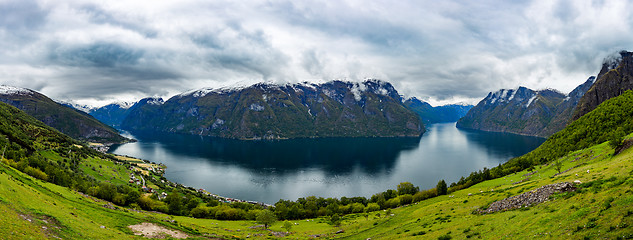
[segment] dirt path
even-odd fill
[[[179,231],[170,230],[161,226],[151,223],[142,223],[140,224],[127,226],[136,233],[134,235],[142,235],[147,238],[163,238],[170,237],[179,239],[183,239],[189,236]]]

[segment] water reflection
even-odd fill
[[[138,157],[167,165],[166,177],[174,181],[222,195],[243,199],[273,203],[281,198],[294,200],[299,197],[314,195],[323,197],[366,196],[394,187],[400,182],[409,181],[423,188],[433,187],[438,180],[456,181],[459,177],[484,167],[491,167],[532,150],[542,143],[545,139],[506,134],[457,130],[454,123],[430,125],[428,131],[420,138],[355,138],[301,139],[277,141],[243,141],[186,135],[139,132],[130,133],[138,142],[111,147],[110,152]]]
[[[534,149],[534,146],[538,146],[547,139],[535,137],[529,137],[518,135],[502,133],[477,131],[478,130],[459,129],[470,142],[480,145],[481,148],[485,148],[493,154],[498,155],[506,155],[509,157],[520,156]]]
[[[330,175],[347,174],[354,170],[354,166],[359,166],[361,171],[371,174],[382,171],[391,171],[400,152],[412,150],[418,147],[420,138],[338,138],[281,140],[277,141],[246,141],[189,135],[145,132],[126,133],[139,140],[138,152],[133,154],[145,155],[149,152],[157,151],[157,148],[162,148],[173,157],[179,159],[178,164],[187,164],[191,161],[198,161],[191,156],[203,157],[214,163],[231,164],[253,171],[257,171],[261,169],[277,169],[276,174],[291,173],[299,169],[312,168],[320,168]],[[120,148],[125,148],[135,144],[114,145],[111,152],[118,152]]]

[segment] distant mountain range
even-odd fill
[[[114,103],[110,104],[97,108],[91,108],[84,110],[89,114],[104,123],[108,125],[116,128],[120,128],[121,123],[128,115],[132,108],[137,102],[129,103],[131,102],[122,102],[120,103]]]
[[[130,108],[121,122],[121,128],[132,130],[146,130],[193,134],[241,139],[274,139],[314,137],[416,137],[421,135],[425,130],[421,120],[417,115],[403,105],[401,96],[391,84],[380,80],[368,80],[359,83],[339,81],[333,81],[321,84],[306,83],[278,85],[262,83],[240,88],[204,89],[187,92],[173,97],[166,101],[154,98],[143,99]]]
[[[39,120],[65,134],[73,138],[87,141],[103,143],[119,143],[129,140],[119,135],[114,128],[102,123],[93,117],[85,113],[56,102],[44,95],[29,89],[0,85],[0,101],[16,107]]]
[[[521,87],[514,89],[503,89],[496,92],[491,92],[462,118],[458,121],[457,126],[463,128],[500,132],[505,132],[543,137],[547,137],[559,131],[572,121],[591,111],[607,99],[621,95],[625,91],[633,88],[633,52],[622,51],[606,58],[603,62],[602,68],[597,77],[591,77],[568,94],[565,95],[555,90],[545,90],[537,91]]]
[[[439,123],[446,122],[454,122],[458,121],[461,117],[465,116],[468,111],[473,107],[473,105],[463,104],[451,104],[440,106],[433,107],[428,103],[420,100],[414,97],[412,97],[403,102],[405,106],[419,115],[425,124]]]

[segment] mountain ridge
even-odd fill
[[[390,83],[374,79],[370,79],[362,82],[346,82],[337,80],[319,84],[312,83],[278,84],[260,83],[244,87],[211,89],[207,88],[185,92],[174,96],[166,101],[154,98],[142,100],[130,109],[130,114],[122,121],[121,128],[132,130],[152,130],[242,139],[276,139],[310,137],[417,137],[424,133],[424,128],[418,116],[403,105],[401,96]]]
[[[111,127],[100,122],[100,121],[84,112],[58,103],[44,95],[33,90],[3,85],[0,85],[0,101],[16,107],[52,127],[76,139],[104,143],[120,143],[129,140],[119,135],[117,131]]]
[[[456,127],[496,132],[505,132],[517,134],[544,137],[549,136],[562,129],[567,125],[578,102],[584,94],[595,81],[595,77],[591,76],[567,95],[553,89],[533,90],[522,86],[514,89],[502,89],[495,92],[491,92],[465,115],[458,122]]]
[[[439,123],[446,122],[456,122],[465,115],[474,106],[468,104],[462,103],[450,104],[439,106],[432,106],[428,103],[418,99],[415,97],[411,97],[402,102],[405,106],[413,111],[420,116],[425,124]]]

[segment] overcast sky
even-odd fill
[[[463,101],[475,104],[489,92],[504,88],[514,88],[520,85],[535,89],[552,88],[567,92],[598,72],[603,58],[619,50],[633,50],[633,2],[624,0],[586,1],[581,0],[559,1],[548,0],[540,1],[420,1],[218,1],[56,1],[0,0],[0,84],[30,88],[60,100],[74,100],[79,103],[100,105],[117,100],[135,100],[148,96],[168,97],[191,89],[243,85],[264,81],[278,83],[343,79],[356,81],[368,78],[376,78],[389,81],[405,96],[416,96],[436,104]]]

